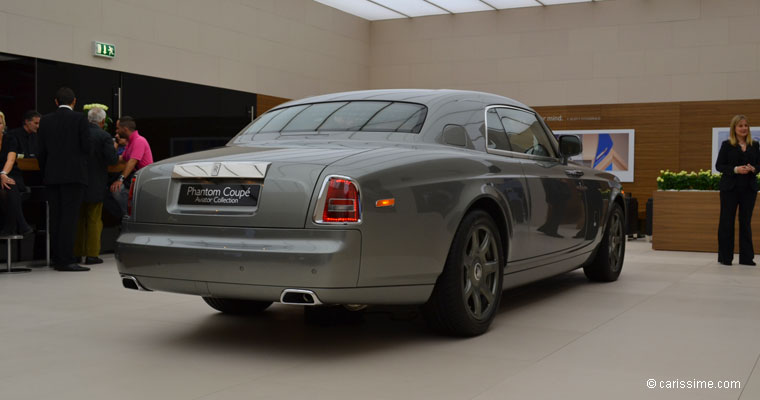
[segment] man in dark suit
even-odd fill
[[[76,264],[73,254],[74,240],[76,234],[78,215],[88,181],[87,162],[90,147],[88,121],[84,114],[72,111],[77,99],[71,88],[63,87],[56,92],[55,102],[58,108],[55,112],[46,115],[41,119],[38,134],[38,159],[50,207],[51,252],[53,267],[59,271],[87,271],[90,269]]]
[[[23,125],[8,132],[8,133],[16,138],[20,148],[19,154],[23,154],[27,158],[32,158],[36,157],[37,152],[37,134],[41,117],[40,113],[34,110],[29,110],[23,114]]]
[[[84,257],[85,265],[99,264],[104,261],[98,257],[100,253],[100,239],[103,227],[102,216],[103,203],[107,189],[108,177],[108,166],[116,164],[118,160],[113,138],[103,129],[107,113],[101,108],[96,107],[89,110],[88,114],[90,141],[90,152],[88,162],[88,184],[80,212],[74,250],[74,255],[78,258]]]

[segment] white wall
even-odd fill
[[[512,97],[531,105],[548,105],[742,99],[760,99],[760,0],[619,0],[396,20],[369,22],[309,0],[0,0],[0,52],[30,56],[289,98],[336,91],[395,87],[458,88],[489,91]],[[95,40],[116,44],[117,56],[113,61],[91,56],[91,42]]]
[[[595,3],[587,3],[373,22],[371,32],[369,85],[373,88],[406,87],[470,89],[487,91],[513,97],[533,106],[740,99],[760,99],[760,0],[609,0]]]
[[[270,95],[293,98],[328,92],[367,88],[368,83],[369,36],[370,26],[368,21],[346,14],[310,0],[0,0],[0,52],[29,56]],[[93,57],[91,48],[93,40],[116,44],[116,59],[110,60]]]

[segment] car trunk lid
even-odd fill
[[[239,227],[257,227],[298,228],[304,226],[313,192],[322,171],[327,165],[346,157],[360,153],[369,149],[325,145],[321,146],[266,147],[227,147],[174,158],[146,167],[141,171],[134,199],[135,206],[133,219],[137,222]]]

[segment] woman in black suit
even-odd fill
[[[734,241],[734,231],[737,206],[739,210],[739,258],[740,264],[754,266],[753,258],[754,254],[751,229],[751,218],[758,191],[758,187],[756,175],[760,169],[760,145],[752,139],[748,122],[746,116],[738,115],[732,118],[730,126],[730,138],[722,143],[716,163],[716,169],[722,173],[719,187],[720,191],[720,218],[718,230],[718,240],[719,248],[718,261],[724,265],[731,265],[733,259]]]

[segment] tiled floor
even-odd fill
[[[362,323],[321,326],[304,324],[302,308],[274,305],[260,317],[240,318],[219,315],[194,296],[139,292],[122,289],[112,256],[87,273],[63,273],[41,268],[26,274],[0,276],[0,399],[112,399],[396,399],[760,399],[760,267],[719,267],[713,253],[654,252],[642,239],[628,242],[625,267],[618,283],[592,284],[578,271],[505,293],[502,308],[490,331],[481,337],[466,340],[441,337],[429,332],[413,308],[369,309]],[[739,381],[740,389],[647,389],[647,379],[654,379],[655,385],[702,385],[707,381]]]

